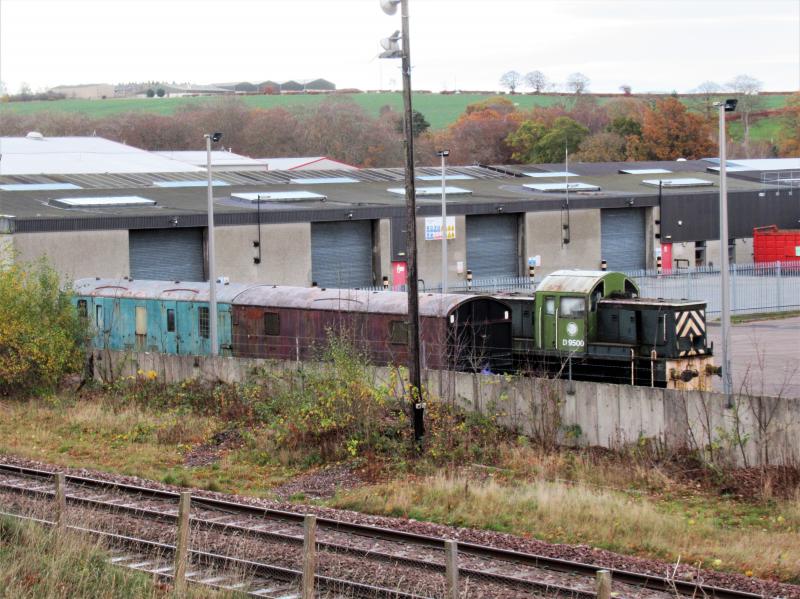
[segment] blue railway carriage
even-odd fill
[[[201,282],[152,281],[141,280],[88,278],[75,281],[73,301],[78,313],[89,319],[93,334],[92,345],[98,349],[141,351],[191,355],[210,354],[209,284]],[[231,301],[249,286],[241,284],[217,284],[217,294],[219,354],[231,356]]]

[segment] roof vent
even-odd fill
[[[42,133],[37,131],[32,131],[28,133],[27,132],[26,138],[28,139],[42,141],[44,140],[44,137]]]

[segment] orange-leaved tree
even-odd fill
[[[784,113],[785,125],[780,137],[779,148],[779,152],[781,156],[790,157],[796,157],[800,156],[800,92],[792,95],[787,102],[787,106]]]
[[[655,107],[645,113],[642,125],[641,142],[629,146],[631,154],[628,159],[641,160],[675,160],[679,158],[694,159],[715,154],[716,144],[712,138],[711,126],[701,116],[688,112],[687,107],[675,98],[669,97],[662,100],[657,101]]]

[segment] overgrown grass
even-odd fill
[[[750,139],[753,141],[764,141],[772,143],[778,143],[782,132],[786,126],[786,119],[781,116],[771,116],[754,119],[751,123],[750,128]],[[738,142],[742,142],[744,133],[743,124],[741,121],[735,121],[730,123],[729,128],[731,139]]]
[[[172,595],[167,587],[154,584],[152,576],[112,566],[107,561],[107,553],[100,545],[90,539],[69,533],[57,534],[53,531],[9,517],[0,517],[0,597],[19,599],[27,598],[46,599],[86,598],[101,599],[143,599],[168,597]],[[189,588],[186,598],[221,597],[225,595],[200,588]]]
[[[746,518],[741,516],[742,506],[723,499],[678,497],[668,494],[661,497],[639,493],[623,492],[581,483],[574,484],[544,480],[496,480],[492,477],[479,480],[466,475],[450,476],[440,473],[410,481],[398,480],[345,492],[330,502],[332,506],[372,513],[426,520],[452,525],[488,529],[543,539],[552,542],[590,545],[623,553],[691,563],[758,576],[775,576],[790,582],[800,582],[800,545],[797,540],[800,529],[800,500],[779,505],[745,508]]]

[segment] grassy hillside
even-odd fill
[[[750,138],[754,141],[767,141],[773,143],[777,143],[782,129],[785,126],[783,117],[774,116],[757,119],[751,122],[750,131]],[[736,121],[729,124],[729,133],[731,138],[737,141],[742,141],[743,133],[743,125],[741,121]]]
[[[0,114],[9,111],[25,114],[46,110],[84,113],[92,118],[133,111],[147,111],[160,114],[171,114],[183,106],[206,103],[214,99],[209,97],[190,98],[159,98],[90,100],[70,99],[51,101],[16,102],[0,105]],[[469,104],[490,98],[491,94],[447,94],[415,93],[413,100],[414,108],[423,114],[434,129],[443,128],[456,120]],[[246,104],[255,108],[272,108],[280,106],[313,106],[329,96],[323,95],[257,95],[259,96],[240,96]],[[397,92],[378,93],[343,94],[339,97],[351,98],[372,114],[377,115],[382,106],[388,105],[397,110],[402,110],[402,95]],[[548,94],[544,95],[522,95],[506,96],[524,109],[536,106],[549,106],[560,102],[570,107],[576,96],[568,94]],[[777,94],[763,97],[763,109],[779,108],[785,104],[788,95]],[[620,96],[597,96],[601,103]]]

